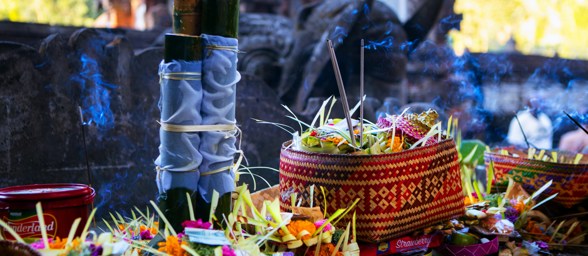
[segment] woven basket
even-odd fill
[[[493,152],[486,152],[484,157],[487,170],[492,160],[494,166],[496,186],[500,188],[505,189],[508,184],[508,177],[512,177],[514,181],[521,183],[524,189],[530,193],[534,192],[550,180],[554,181],[550,187],[541,196],[548,196],[556,193],[560,193],[552,200],[559,203],[565,207],[570,208],[579,203],[588,197],[588,156],[584,155],[579,164],[566,164],[527,159],[527,152],[517,150],[510,148],[506,149],[511,153],[516,153],[522,157],[516,157],[509,155],[504,155]],[[563,156],[569,159],[573,159],[573,156],[558,151],[558,156]],[[551,155],[551,151],[546,151],[545,155]]]
[[[310,202],[310,187],[315,184],[314,205],[323,208],[325,200],[328,213],[332,213],[341,208],[348,208],[357,198],[361,199],[356,207],[357,236],[358,240],[375,243],[397,237],[436,223],[464,215],[464,199],[462,190],[457,151],[453,140],[445,140],[440,143],[398,153],[375,155],[351,155],[312,153],[289,149],[290,142],[284,143],[280,154],[280,202],[282,210],[289,211],[291,205],[289,193],[297,193],[302,200],[302,206],[308,206]],[[349,213],[338,224],[342,228],[350,222],[353,214]],[[320,190],[321,185],[325,190],[326,200]]]
[[[278,185],[274,185],[276,186],[269,187],[262,190],[257,191],[251,194],[251,198],[254,206],[255,206],[257,210],[261,210],[263,205],[265,201],[274,201],[279,195],[279,189]]]

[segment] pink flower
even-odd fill
[[[145,230],[140,232],[140,239],[143,240],[149,240],[153,238],[153,236],[150,231],[151,230],[147,229]]]
[[[328,220],[325,219],[321,219],[323,220],[319,220],[314,223],[314,224],[317,229],[321,226]],[[332,231],[333,229],[333,227],[330,223],[326,225],[323,230],[326,231]]]
[[[225,256],[236,256],[236,254],[229,246],[225,245],[222,248],[222,255]]]
[[[212,225],[210,222],[204,222],[200,219],[196,220],[198,221],[185,220],[187,221],[182,222],[182,227],[187,228],[197,228],[206,229],[210,229]]]
[[[392,121],[385,117],[380,117],[377,121],[377,126],[381,128],[387,128],[392,127]]]
[[[34,242],[30,244],[31,247],[35,249],[43,249],[45,248],[43,240],[39,239],[39,240]],[[49,244],[52,243],[53,239],[52,238],[48,238],[48,242]]]

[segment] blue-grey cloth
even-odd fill
[[[238,43],[237,39],[211,35],[202,35],[203,49],[202,77],[203,99],[201,107],[202,125],[235,124],[236,83],[240,80],[240,75],[237,70],[237,51]],[[210,201],[214,189],[221,195],[234,190],[234,173],[230,171],[236,151],[235,144],[236,140],[234,131],[201,132],[201,142],[199,150],[203,158],[199,169],[201,174],[198,187],[200,193],[206,201]],[[215,171],[225,167],[224,171],[210,175],[204,175],[208,172]]]
[[[237,71],[237,39],[208,35],[202,35],[204,60],[200,61],[187,62],[183,61],[175,61],[160,64],[161,86],[161,95],[159,105],[161,112],[161,122],[176,125],[219,125],[236,124],[235,114],[236,84],[240,79],[240,75]],[[174,188],[185,188],[193,191],[197,190],[206,201],[210,202],[213,190],[222,195],[235,189],[234,174],[231,169],[236,151],[235,145],[236,141],[235,131],[209,131],[188,133],[182,132],[171,132],[160,129],[161,144],[159,148],[160,154],[155,163],[160,169],[157,178],[157,183],[160,193],[164,193],[168,190]],[[184,81],[165,77],[167,76],[185,72],[194,72],[201,73],[201,80],[189,74]]]
[[[198,125],[202,123],[201,107],[203,94],[201,76],[195,75],[180,75],[176,73],[195,72],[200,73],[202,61],[173,61],[169,63],[161,62],[159,70],[161,81],[161,94],[159,104],[161,112],[161,122],[170,124],[183,125]],[[200,175],[198,168],[202,162],[202,156],[199,150],[201,135],[197,133],[183,133],[166,131],[160,128],[160,144],[159,148],[160,154],[154,163],[163,170],[158,173],[157,182],[159,192],[163,193],[172,188],[185,188],[196,191]],[[165,75],[177,77],[175,78],[165,78]]]

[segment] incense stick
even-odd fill
[[[85,130],[84,125],[85,127],[85,122],[84,120],[81,106],[78,106],[79,113],[81,122],[80,125],[82,136],[83,143],[83,147],[85,158],[86,168],[88,181],[88,185],[91,186],[92,184],[92,179],[91,172],[89,164],[88,151],[87,153],[86,137]]]
[[[351,140],[353,140],[349,142],[352,143],[354,150],[356,145],[354,136],[353,127],[351,120],[350,111],[346,95],[342,78],[338,64],[336,56],[331,40],[327,40],[329,53],[330,53],[331,59],[339,91],[344,112],[346,118],[349,131]]]
[[[364,39],[361,39],[360,54],[360,120],[359,125],[360,125],[359,129],[360,139],[360,145],[358,146],[362,147],[363,145],[363,131],[364,109],[364,104],[363,100],[364,94]]]
[[[567,116],[570,120],[571,120],[581,129],[587,134],[588,134],[588,130],[587,130],[575,119],[565,111],[563,111]]]
[[[523,136],[525,142],[527,146],[527,148],[531,148],[530,143],[529,143],[527,138],[520,121],[518,117],[517,113],[515,113],[515,118],[517,122]]]

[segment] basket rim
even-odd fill
[[[290,146],[293,140],[289,140],[283,143],[281,149],[283,152],[284,150],[289,151],[296,153],[317,156],[333,157],[362,158],[382,157],[391,156],[400,156],[404,154],[409,154],[415,151],[420,150],[430,149],[442,145],[449,144],[453,144],[453,147],[456,147],[453,138],[447,138],[439,142],[434,143],[430,145],[423,146],[412,149],[404,150],[400,152],[391,153],[375,154],[355,155],[357,154],[336,154],[313,152],[309,152],[307,151],[294,149]]]
[[[488,158],[500,158],[518,161],[521,161],[537,165],[548,165],[565,167],[569,167],[569,169],[588,168],[588,162],[580,163],[576,164],[570,163],[563,163],[543,161],[541,160],[529,159],[525,156],[516,157],[509,155],[503,155],[497,152],[484,152],[485,162],[492,161],[497,162]],[[569,153],[569,152],[554,150],[546,150],[546,152],[558,152]],[[505,149],[509,152],[509,148],[502,148]],[[586,156],[585,153],[583,158]]]

